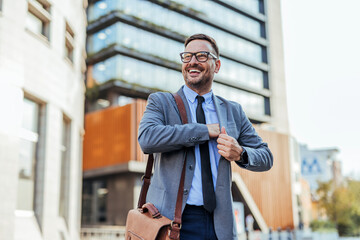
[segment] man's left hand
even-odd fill
[[[240,157],[243,150],[242,148],[239,144],[236,139],[230,136],[226,133],[225,127],[222,127],[219,135],[217,140],[218,146],[217,144],[218,152],[219,154],[229,161],[236,161],[240,160]]]

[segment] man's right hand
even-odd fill
[[[220,129],[219,124],[208,124],[206,125],[208,129],[210,139],[211,138],[216,138],[218,137],[220,133]]]

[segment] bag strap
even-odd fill
[[[182,170],[180,182],[178,192],[175,210],[174,218],[169,235],[170,239],[179,239],[180,231],[181,227],[182,205],[184,186],[185,172],[187,155],[187,151],[185,149],[185,157]],[[183,101],[179,94],[175,93],[171,94],[174,96],[180,115],[183,124],[187,124],[188,123],[185,106]]]
[[[180,182],[178,192],[174,219],[171,227],[170,238],[174,239],[178,236],[181,226],[181,221],[182,205],[184,185],[185,174],[186,160],[187,151],[185,151],[185,157],[184,164],[182,170]],[[140,194],[138,204],[138,208],[142,208],[146,201],[146,197],[150,183],[151,173],[153,166],[154,158],[153,154],[149,154],[145,173],[143,177],[142,176],[143,183]],[[172,94],[175,99],[180,115],[183,124],[188,123],[187,118],[185,106],[183,101],[179,94],[174,93]]]
[[[172,94],[175,99],[180,115],[182,122],[182,124],[187,124],[188,122],[185,106],[183,101],[180,95],[176,93],[172,93]]]
[[[154,160],[154,158],[153,154],[149,154],[147,163],[145,173],[142,177],[143,184],[141,189],[137,207],[140,208],[145,204],[148,190],[150,183],[151,174]]]

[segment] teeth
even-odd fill
[[[196,72],[200,73],[200,71],[198,70],[192,69],[188,71],[191,73]]]

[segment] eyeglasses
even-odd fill
[[[217,58],[213,53],[205,51],[201,51],[199,52],[194,53],[188,52],[184,52],[180,53],[181,60],[183,63],[187,63],[190,62],[193,56],[194,54],[196,59],[199,62],[205,62],[209,59],[208,58],[210,54],[214,59],[218,59]]]

